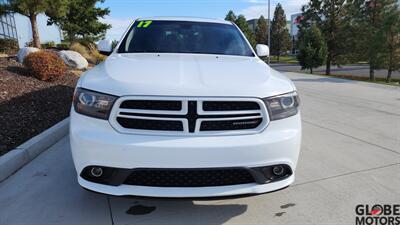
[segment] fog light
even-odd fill
[[[285,170],[283,166],[279,165],[280,166],[274,166],[272,172],[273,170],[274,175],[279,176],[283,175],[285,172]]]
[[[94,177],[100,177],[103,173],[103,169],[99,167],[93,167],[91,170],[91,175]]]

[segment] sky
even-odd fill
[[[202,17],[218,19],[223,19],[229,10],[233,10],[236,15],[243,14],[248,19],[259,18],[260,15],[264,15],[267,19],[267,0],[107,0],[97,6],[110,8],[110,14],[102,20],[112,25],[112,28],[107,33],[106,38],[114,40],[119,40],[122,35],[129,25],[134,19],[142,17],[161,16],[187,16]],[[309,0],[271,0],[271,19],[272,19],[274,9],[277,3],[280,3],[285,11],[287,20],[290,20],[290,15],[301,11],[301,6],[307,3]]]

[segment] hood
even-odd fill
[[[107,93],[119,96],[129,95],[196,96],[210,97],[213,96],[236,97],[265,97],[293,91],[294,87],[291,81],[267,65],[256,57],[227,56],[215,55],[187,54],[168,54],[141,53],[137,54],[113,54],[108,57],[106,61],[90,70],[83,75],[79,84],[82,87],[100,92]]]

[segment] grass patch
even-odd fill
[[[292,56],[287,55],[283,56],[280,56],[279,62],[278,61],[277,56],[271,56],[270,60],[271,62],[272,63],[298,63],[298,61],[296,57],[297,56]]]
[[[400,79],[393,78],[392,77],[391,82],[387,83],[386,80],[386,78],[374,78],[377,80],[373,81],[371,81],[370,82],[369,77],[357,76],[345,74],[336,74],[326,75],[322,73],[316,73],[312,74],[308,73],[308,74],[313,75],[317,75],[321,76],[339,78],[351,80],[362,81],[372,83],[382,84],[386,85],[395,86],[400,86]]]

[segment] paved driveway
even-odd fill
[[[223,224],[308,224],[355,224],[355,208],[356,204],[400,203],[400,88],[331,78],[290,73],[299,90],[302,100],[302,109],[304,136],[295,184],[281,191],[256,196],[226,199],[189,200],[140,198],[136,197],[112,197],[85,191],[78,186],[69,148],[68,137],[64,138],[14,175],[0,184],[0,225],[34,224],[36,225],[75,224],[99,225],[104,224],[179,224],[183,225],[196,224],[218,225]]]

